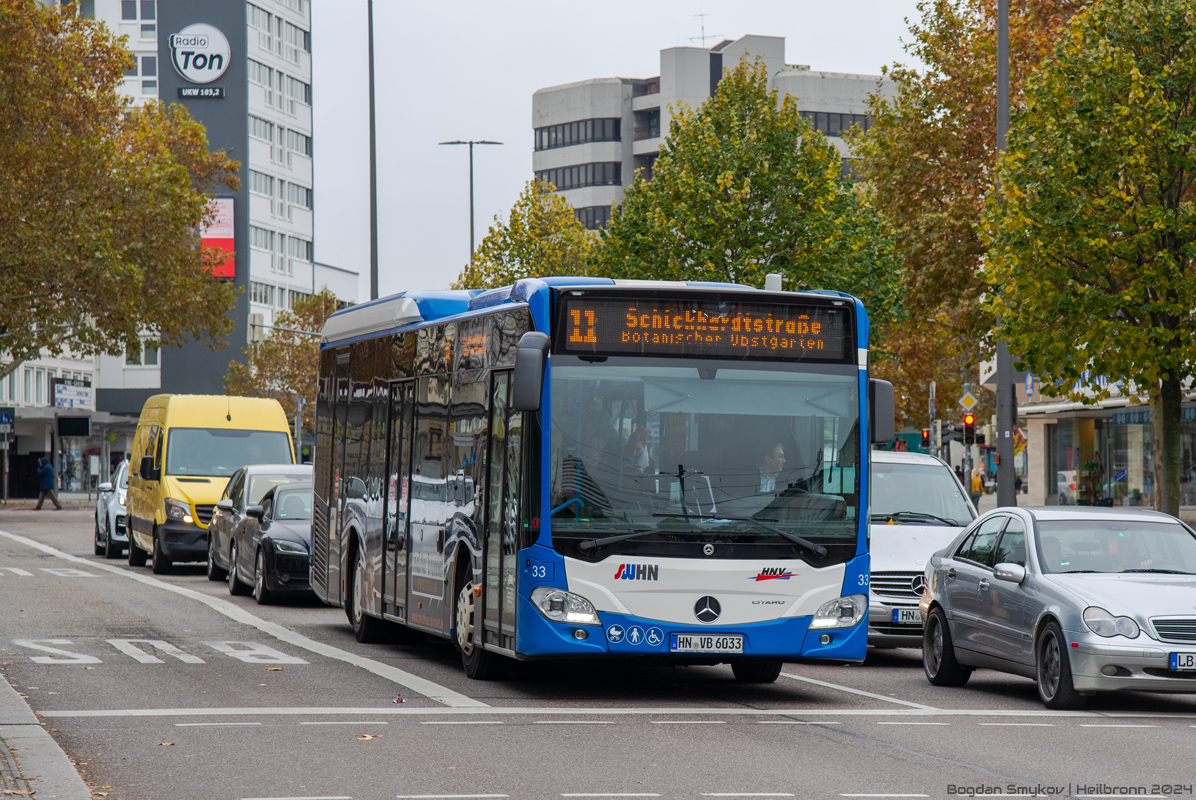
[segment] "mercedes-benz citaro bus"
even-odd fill
[[[416,631],[452,639],[471,678],[492,678],[509,658],[650,656],[680,664],[730,663],[740,682],[774,682],[784,660],[863,661],[867,638],[869,445],[893,436],[893,387],[868,377],[868,319],[858,299],[833,291],[763,291],[737,284],[647,282],[553,276],[486,291],[407,292],[336,312],[326,323],[321,342],[315,450],[312,586],[323,601],[344,607],[359,641],[380,641]]]

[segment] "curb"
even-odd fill
[[[93,795],[66,754],[42,725],[17,691],[11,687],[4,675],[0,673],[0,746],[6,748],[18,770],[20,779],[27,784],[35,800],[92,800]]]

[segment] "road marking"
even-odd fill
[[[1002,723],[980,722],[979,725],[984,726],[998,726],[1021,727],[1053,727],[1054,725],[1050,723]]]
[[[1107,723],[1085,724],[1080,723],[1079,727],[1094,728],[1157,728],[1157,725],[1145,724],[1125,724]]]
[[[757,724],[790,725],[834,725],[842,723],[835,721],[803,721],[781,720],[762,720]]]
[[[389,723],[385,721],[371,721],[364,720],[360,721],[306,721],[300,722],[300,725],[319,726],[344,725],[388,725]]]
[[[876,723],[879,725],[919,725],[942,726],[950,725],[950,723],[944,722],[905,721],[883,721]]]
[[[289,656],[273,648],[258,643],[238,641],[207,642],[207,644],[216,650],[245,663],[258,664],[273,664],[304,665],[310,663],[303,659],[295,656]]]
[[[504,794],[425,794],[421,795],[397,795],[398,800],[449,800],[457,798],[461,799],[476,798],[506,798],[510,796]]]
[[[883,695],[814,679],[782,672],[782,676],[795,680],[841,691],[882,701],[897,704],[908,707],[931,711],[939,711],[934,707],[908,701],[901,700]]]
[[[464,720],[462,721],[422,721],[421,724],[434,725],[495,725],[506,724],[500,720]]]
[[[791,793],[704,793],[700,796],[711,797],[794,797],[795,795]]]
[[[608,720],[537,720],[535,724],[614,724],[614,721]]]
[[[252,726],[259,726],[264,723],[259,722],[207,722],[203,723],[175,723],[175,727],[215,727]]]
[[[562,793],[560,797],[590,797],[594,798],[617,797],[661,797],[656,793]]]
[[[115,574],[198,601],[221,614],[237,622],[248,625],[278,640],[315,654],[350,664],[451,708],[490,708],[486,704],[427,679],[370,658],[358,655],[334,646],[311,639],[282,625],[264,620],[231,602],[126,569],[77,557],[27,537],[0,530],[0,536],[64,560]]]
[[[99,576],[89,572],[72,568],[38,568],[42,571],[60,577],[99,577]]]
[[[33,577],[33,573],[20,568],[12,567],[0,567],[0,570],[7,571],[19,577]]]
[[[147,653],[134,645],[138,644],[144,644],[186,663],[197,664],[205,663],[203,659],[185,652],[176,646],[162,640],[142,639],[110,639],[106,641],[119,651],[133,658],[142,664],[165,663],[165,660]]]
[[[721,720],[651,720],[651,724],[725,724],[725,721]]]
[[[18,646],[53,654],[49,656],[30,656],[31,661],[38,664],[98,664],[103,662],[97,657],[76,653],[47,645],[70,645],[72,641],[64,639],[13,639],[13,643]]]

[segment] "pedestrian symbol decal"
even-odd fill
[[[634,645],[638,645],[642,643],[644,639],[644,632],[642,628],[638,626],[632,626],[627,631],[627,639],[630,644]]]

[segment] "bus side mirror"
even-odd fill
[[[520,339],[516,354],[513,380],[512,407],[517,411],[528,411],[532,412],[540,410],[544,376],[550,343],[548,335],[541,332],[527,332]]]
[[[893,385],[886,381],[870,378],[868,387],[870,444],[885,444],[891,442],[895,435],[895,398]]]

